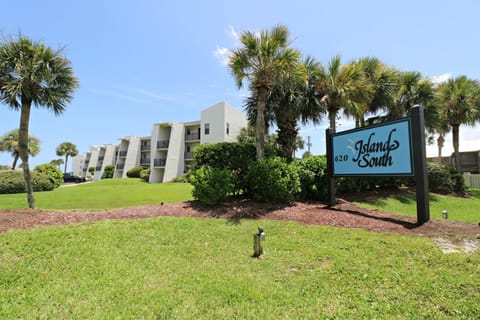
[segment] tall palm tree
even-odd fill
[[[296,50],[289,48],[289,33],[287,27],[279,25],[274,27],[271,31],[263,30],[258,34],[248,31],[242,33],[240,37],[241,47],[237,49],[233,50],[229,63],[229,67],[238,87],[242,88],[244,80],[247,80],[252,91],[253,95],[257,97],[256,136],[256,148],[257,158],[262,158],[264,154],[265,114],[267,98],[275,80],[280,74],[294,69],[300,57],[300,53]]]
[[[290,160],[294,158],[296,140],[299,131],[298,120],[305,124],[311,121],[315,124],[319,123],[323,114],[325,114],[324,108],[316,95],[315,86],[319,76],[320,66],[313,58],[308,57],[291,72],[281,74],[276,80],[267,98],[266,107],[266,121],[270,124],[277,126],[278,142],[285,154]],[[248,97],[244,106],[249,119],[256,120],[256,101],[255,97]]]
[[[62,54],[61,50],[55,51],[41,43],[32,40],[20,34],[16,39],[7,39],[0,43],[0,100],[11,108],[20,111],[19,142],[19,154],[22,161],[29,208],[35,208],[35,200],[33,194],[29,164],[28,143],[30,114],[32,104],[38,107],[44,107],[53,111],[55,115],[60,115],[65,109],[66,105],[72,98],[73,93],[78,86],[78,82],[74,75],[70,63]]]
[[[362,57],[357,60],[352,62],[352,64],[356,65],[361,69],[366,86],[368,86],[364,99],[357,102],[352,102],[346,105],[344,112],[347,116],[353,116],[355,119],[355,124],[356,128],[365,126],[365,115],[368,113],[375,115],[381,110],[393,104],[398,82],[398,72],[394,69],[383,64],[379,59],[372,57]]]
[[[294,149],[294,153],[293,158],[295,158],[295,152],[304,148],[305,144],[305,142],[301,136],[297,135],[295,140]]]
[[[7,133],[0,138],[0,151],[5,151],[10,153],[14,159],[11,170],[15,170],[17,162],[20,156],[19,151],[19,129],[15,129]],[[40,151],[40,140],[33,136],[29,135],[28,140],[28,152],[30,156],[36,156]]]
[[[78,155],[78,150],[76,145],[70,142],[64,142],[60,144],[59,144],[56,149],[56,155],[59,156],[65,156],[64,169],[64,173],[66,173],[67,169],[68,159],[69,155],[71,157]]]
[[[480,85],[478,81],[472,80],[464,76],[460,76],[454,79],[450,79],[446,82],[440,85],[437,90],[438,98],[440,105],[441,118],[449,124],[451,128],[455,159],[455,167],[461,174],[462,172],[459,150],[459,129],[461,124],[474,126],[476,122],[480,122]]]
[[[422,105],[425,109],[425,116],[426,126],[431,127],[435,126],[429,120],[435,121],[434,118],[429,116],[430,111],[434,112],[434,105],[433,105],[435,94],[434,88],[432,82],[427,78],[422,77],[421,73],[408,71],[409,72],[399,72],[398,87],[394,102],[386,108],[387,113],[386,120],[393,120],[401,118],[408,114],[409,114],[411,108],[416,105]]]
[[[55,165],[59,167],[60,170],[60,166],[65,163],[63,159],[59,158],[60,159],[55,159],[50,161],[50,163]]]
[[[336,120],[338,113],[346,108],[356,105],[357,106],[364,104],[367,98],[372,93],[371,85],[365,80],[362,69],[356,64],[350,64],[342,65],[340,56],[336,54],[330,61],[326,68],[322,69],[322,74],[317,84],[316,88],[317,92],[320,96],[320,100],[327,110],[329,119],[330,127],[335,133],[336,129]]]

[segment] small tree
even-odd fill
[[[63,179],[63,175],[61,171],[56,164],[50,163],[44,163],[46,164],[37,165],[34,169],[34,171],[46,174],[53,181],[55,188],[56,188],[63,184],[64,180]]]
[[[67,104],[72,98],[74,92],[78,85],[78,81],[73,74],[73,70],[69,61],[65,58],[60,50],[56,51],[45,45],[34,41],[20,34],[16,39],[8,39],[0,43],[0,100],[12,109],[20,112],[19,137],[19,156],[23,163],[23,171],[29,208],[35,208],[35,202],[29,165],[29,149],[28,144],[30,115],[32,104],[38,107],[44,107],[54,112],[55,115],[59,115],[64,111]]]
[[[50,163],[55,165],[59,167],[59,169],[61,165],[64,164],[64,160],[62,159],[55,159],[51,161],[50,162]]]
[[[0,138],[0,151],[9,152],[12,156],[14,158],[13,163],[11,169],[15,171],[16,165],[20,155],[19,150],[19,130],[15,129],[7,133]],[[28,140],[28,152],[30,156],[36,156],[40,151],[40,140],[33,136],[29,135]]]
[[[59,156],[65,156],[65,161],[64,172],[65,174],[67,170],[68,158],[69,156],[73,157],[77,155],[78,155],[78,150],[75,144],[74,144],[70,142],[62,142],[56,149],[56,154]]]
[[[102,173],[101,179],[109,179],[113,178],[115,167],[114,165],[106,165],[104,169],[103,174]]]

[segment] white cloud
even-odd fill
[[[480,131],[478,126],[472,127],[463,125],[460,127],[459,144],[459,148],[460,152],[473,151],[480,150]],[[452,135],[450,131],[445,137],[444,146],[442,149],[442,156],[450,156],[453,152],[453,148]],[[427,145],[427,157],[433,157],[438,156],[438,148],[436,142],[437,135],[435,137],[435,142],[431,145]]]
[[[229,60],[232,53],[232,51],[226,47],[217,45],[217,47],[213,52],[214,57],[224,66],[228,66]],[[228,36],[231,38],[232,48],[236,48],[240,46],[241,45],[240,38],[240,34],[236,31],[234,27],[230,25],[227,32]]]
[[[433,84],[440,84],[446,81],[451,78],[451,73],[440,74],[442,75],[433,76],[429,77]]]
[[[240,43],[240,37],[239,33],[235,30],[233,26],[229,26],[229,32],[230,36],[234,39],[236,43],[235,45],[238,46]]]
[[[228,66],[228,65],[230,58],[232,52],[227,48],[223,47],[217,46],[216,50],[213,53],[214,55],[219,61],[223,66]]]

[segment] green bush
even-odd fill
[[[115,167],[114,165],[106,165],[102,174],[101,179],[109,179],[113,178]]]
[[[247,173],[248,190],[255,200],[282,203],[293,201],[295,197],[300,191],[300,179],[294,164],[287,164],[286,159],[278,157],[273,157],[271,158],[264,158],[250,163]]]
[[[234,185],[236,173],[232,170],[223,168],[208,167],[204,166],[204,167],[197,168],[192,171],[189,177],[190,182],[193,186],[192,194],[194,198],[198,200],[203,204],[210,206],[214,206],[220,203],[229,195],[233,193],[235,185]]]
[[[142,169],[144,170],[140,171],[140,177],[143,181],[148,182],[149,182],[150,173],[150,169]]]
[[[55,188],[57,188],[63,184],[63,174],[61,170],[59,169],[57,165],[50,163],[47,163],[35,166],[34,171],[46,174],[47,175],[51,178]]]
[[[427,163],[428,180],[429,186],[429,190],[435,192],[451,192],[453,189],[453,183],[449,169],[444,165],[440,163],[432,162]]]
[[[303,200],[326,200],[328,192],[326,172],[327,168],[325,156],[310,156],[294,162],[299,176],[301,187],[301,191],[298,197]]]
[[[145,169],[143,166],[136,166],[127,171],[127,177],[130,178],[140,178],[140,172]]]
[[[26,192],[24,178],[22,171],[7,171],[3,172],[0,172],[0,194],[5,194],[22,193]],[[31,180],[33,191],[37,192],[40,191],[52,191],[55,187],[53,179],[46,174],[35,171],[31,171]]]
[[[245,194],[247,190],[247,183],[246,174],[250,163],[256,161],[256,147],[254,143],[226,142],[221,143],[199,145],[195,150],[194,157],[196,168],[206,166],[224,169],[229,169],[238,172],[235,182],[235,187],[234,194]],[[283,154],[281,150],[270,144],[265,144],[265,157],[279,156]]]

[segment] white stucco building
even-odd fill
[[[145,137],[124,137],[120,139],[120,144],[115,146],[111,145],[93,146],[84,156],[82,175],[89,177],[88,168],[95,167],[94,180],[100,179],[106,165],[115,165],[114,178],[125,178],[128,170],[139,165],[150,168],[150,182],[153,183],[170,181],[188,171],[189,165],[193,164],[193,157],[195,150],[200,144],[226,142],[235,142],[241,129],[247,126],[247,121],[242,112],[225,102],[221,102],[201,111],[200,120],[189,122],[163,122],[153,124],[151,136]]]

